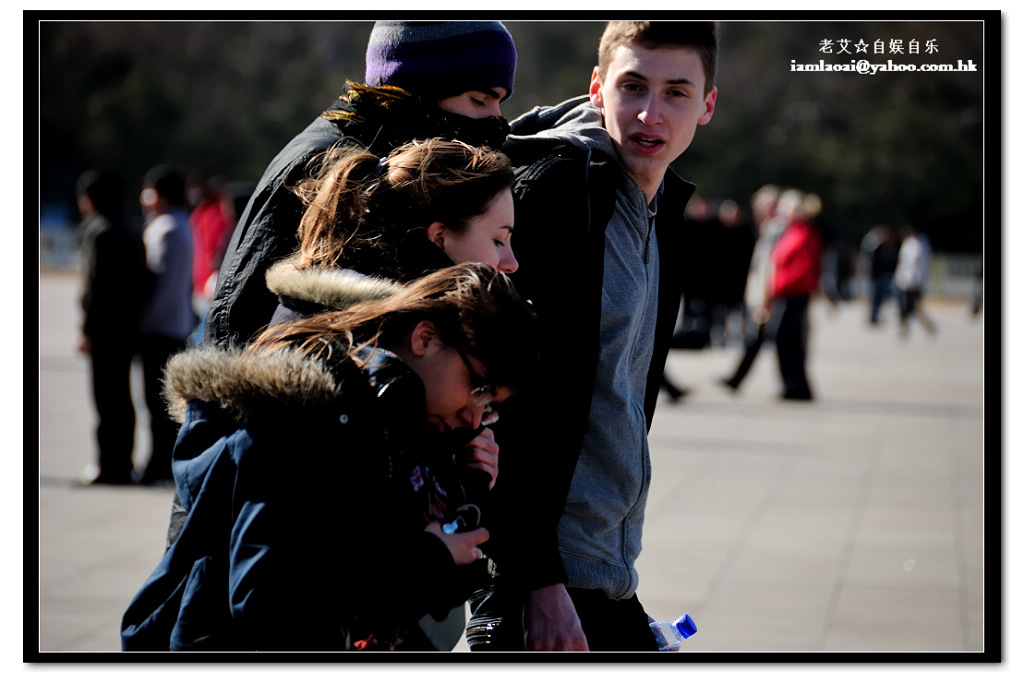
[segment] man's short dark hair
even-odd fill
[[[184,174],[170,166],[162,164],[153,168],[145,175],[143,183],[144,188],[152,188],[163,198],[173,205],[177,206],[186,204],[186,180]]]
[[[100,214],[109,218],[114,216],[121,211],[124,199],[124,185],[119,175],[110,169],[85,171],[80,177],[77,184],[77,194],[87,196],[95,211]]]
[[[604,76],[617,48],[622,45],[636,44],[649,49],[660,47],[686,47],[694,49],[700,55],[705,77],[704,95],[707,95],[715,84],[718,54],[718,22],[670,21],[613,21],[608,24],[602,37],[599,48],[599,73]]]

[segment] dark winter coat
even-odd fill
[[[120,345],[132,345],[138,337],[140,310],[152,284],[152,277],[146,266],[146,255],[141,232],[120,221],[111,219],[99,214],[92,214],[81,223],[82,282],[81,299],[83,334],[99,344],[114,343]]]
[[[441,539],[422,530],[431,519],[451,520],[464,495],[450,456],[457,446],[426,424],[424,386],[417,376],[394,356],[378,350],[380,365],[365,371],[338,348],[327,362],[284,350],[269,358],[208,347],[190,350],[174,358],[168,368],[166,392],[174,413],[184,422],[174,452],[173,466],[178,496],[189,515],[180,534],[130,605],[121,624],[124,650],[332,650],[401,647],[404,633],[426,614],[442,616],[465,600],[483,570],[481,562],[458,568]]]
[[[504,120],[497,117],[474,119],[444,112],[434,104],[395,88],[370,88],[349,83],[345,91],[331,107],[288,143],[270,163],[239,220],[228,246],[218,278],[218,286],[206,325],[206,341],[223,345],[248,343],[254,334],[270,320],[279,301],[264,287],[264,275],[269,266],[290,255],[298,248],[297,231],[304,207],[301,201],[290,189],[310,174],[309,162],[331,147],[340,144],[366,145],[375,155],[384,156],[397,147],[414,140],[441,137],[460,140],[472,145],[488,145],[499,149],[509,128]]]

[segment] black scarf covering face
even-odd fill
[[[499,151],[510,131],[508,121],[499,116],[476,119],[444,111],[435,103],[393,86],[373,87],[348,81],[344,92],[332,107],[322,114],[323,118],[336,122],[344,128],[345,135],[356,139],[378,156],[385,156],[397,147],[410,141],[437,138],[457,140],[473,146],[486,146]]]

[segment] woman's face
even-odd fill
[[[443,250],[456,264],[472,262],[486,264],[506,274],[514,273],[518,267],[511,245],[514,220],[513,200],[511,191],[507,189],[497,193],[484,213],[471,219],[466,230],[460,233],[439,222],[433,223],[428,229],[428,238]]]
[[[417,373],[425,386],[428,422],[440,431],[447,431],[458,428],[477,428],[490,408],[476,391],[485,385],[486,369],[479,359],[462,353],[442,341],[433,324],[425,321],[418,324],[413,332],[408,348],[397,352],[404,362]],[[508,397],[510,391],[500,387],[486,392],[487,399],[495,404]]]

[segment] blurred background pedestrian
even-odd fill
[[[82,322],[78,350],[89,357],[90,382],[97,421],[95,433],[97,452],[96,462],[83,473],[83,483],[120,485],[132,483],[134,438],[136,416],[130,381],[132,362],[139,345],[139,313],[150,283],[146,268],[145,251],[140,232],[129,224],[124,215],[124,183],[117,173],[109,170],[84,172],[78,182],[78,204],[82,220],[79,228],[81,239],[81,297]]]
[[[192,346],[202,342],[207,314],[215,291],[218,273],[233,229],[237,221],[234,198],[227,192],[222,178],[198,178],[189,184],[188,196],[189,204],[192,208],[189,219],[193,243],[193,308],[199,321],[189,340]]]
[[[869,324],[874,327],[882,323],[881,312],[884,305],[895,296],[893,285],[893,277],[898,261],[900,242],[896,231],[891,224],[881,224],[869,231],[862,241],[862,251],[868,255],[870,266],[870,309]]]
[[[145,398],[150,417],[151,452],[145,469],[140,478],[141,483],[154,484],[173,481],[170,465],[171,453],[177,434],[177,426],[167,413],[162,393],[163,370],[168,359],[184,347],[198,320],[192,308],[193,248],[186,201],[186,180],[182,173],[167,165],[159,165],[150,170],[144,178],[140,199],[146,220],[143,236],[146,254],[146,264],[152,276],[152,287],[143,308],[140,324],[142,360]]]
[[[770,306],[767,300],[768,289],[772,274],[772,252],[777,241],[787,226],[800,196],[799,192],[793,190],[783,193],[778,186],[770,184],[761,187],[751,198],[752,210],[758,234],[750,260],[745,287],[745,303],[746,315],[744,325],[743,354],[737,366],[731,375],[720,381],[734,391],[738,389],[752,366],[762,346],[769,336]]]
[[[821,211],[821,200],[816,194],[801,195],[793,209],[792,218],[775,246],[772,255],[772,275],[770,284],[771,316],[775,320],[774,335],[780,375],[783,383],[782,400],[811,400],[813,396],[807,376],[806,366],[810,328],[809,311],[811,297],[819,291],[821,283],[823,244],[816,218]]]
[[[910,319],[916,317],[929,334],[937,334],[937,327],[924,310],[922,300],[928,284],[931,248],[927,238],[909,223],[903,229],[896,270],[893,277],[893,283],[898,292],[900,321],[900,336],[905,337],[909,332]]]

